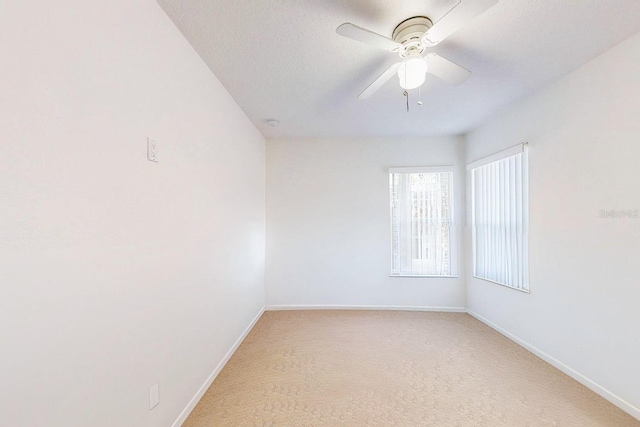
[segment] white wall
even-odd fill
[[[455,279],[390,278],[390,236],[388,167],[398,166],[458,165],[455,178],[455,219],[459,225],[464,210],[463,155],[464,141],[460,136],[425,139],[339,139],[267,140],[267,306],[331,305],[435,307],[465,307],[463,275]]]
[[[264,305],[264,140],[154,0],[42,1],[0,1],[0,316],[0,424],[4,426],[169,426]],[[157,138],[160,148],[160,164],[146,161],[146,136]],[[148,412],[149,386],[160,383],[160,406]]]
[[[469,309],[590,379],[636,408],[617,402],[640,418],[640,335],[638,331],[640,291],[640,219],[602,219],[598,216],[603,209],[640,209],[640,175],[638,168],[640,149],[640,35],[636,35],[535,96],[520,103],[467,136],[467,160],[471,161],[523,141],[528,141],[530,149],[530,295],[472,278],[469,267],[468,294]]]

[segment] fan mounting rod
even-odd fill
[[[398,24],[394,30],[392,36],[393,41],[402,45],[398,52],[401,57],[404,58],[412,53],[422,54],[427,47],[422,42],[422,37],[433,25],[432,21],[428,18],[424,16],[416,16],[407,19]]]

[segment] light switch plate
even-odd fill
[[[159,403],[159,384],[155,384],[157,385],[152,386],[149,391],[149,410],[151,410],[155,408]]]
[[[148,160],[154,162],[158,163],[158,147],[157,142],[156,140],[151,138],[147,138],[147,156]]]

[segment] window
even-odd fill
[[[453,167],[390,168],[391,227],[392,241],[392,276],[456,276],[457,260],[455,254],[455,240],[453,222]]]
[[[528,158],[527,145],[523,144],[469,165],[472,176],[472,223],[474,276],[513,288],[528,292],[529,288],[528,275]]]

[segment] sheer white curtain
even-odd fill
[[[474,276],[526,291],[529,289],[528,274],[528,154],[525,144],[519,149],[509,150],[497,159],[471,169],[472,177],[472,216],[473,238]]]
[[[432,168],[395,168],[390,170],[392,249],[392,275],[443,276],[455,275],[455,261],[452,256],[454,240],[452,219],[453,215],[453,175],[452,171]]]

